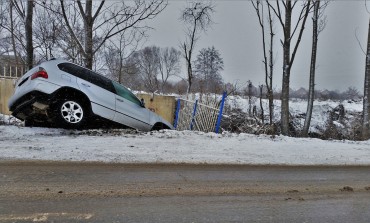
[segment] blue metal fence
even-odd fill
[[[182,98],[178,99],[177,104],[175,116],[174,127],[178,130],[192,130],[208,132],[214,132],[218,133],[220,129],[221,122],[223,109],[227,93],[225,91],[221,99],[213,97],[204,96],[200,99],[193,98],[193,100],[183,99]]]

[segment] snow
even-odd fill
[[[303,138],[293,138],[282,136],[275,136],[225,133],[221,134],[185,131],[175,131],[171,130],[145,133],[125,130],[88,130],[84,131],[41,128],[30,128],[11,125],[1,125],[0,130],[0,160],[35,160],[58,161],[89,161],[123,163],[154,163],[227,164],[270,165],[370,165],[370,140],[361,142],[349,141],[325,141],[317,139]]]
[[[282,136],[239,134],[225,132],[221,134],[186,131],[139,132],[132,130],[89,130],[81,131],[73,130],[23,127],[23,123],[13,117],[0,114],[0,160],[34,160],[57,161],[89,161],[123,163],[156,163],[227,164],[268,165],[370,165],[370,141],[348,141],[324,140],[309,138],[294,138]],[[362,113],[362,102],[344,101],[340,102],[330,101],[315,101],[311,126],[311,131],[324,128],[328,117],[328,112],[342,103],[349,118],[355,113]],[[230,109],[238,108],[246,112],[248,111],[248,100],[237,96],[229,96],[226,102]],[[290,111],[293,116],[305,113],[307,102],[303,100],[290,100]],[[275,99],[275,120],[279,120],[280,110],[280,101]],[[264,100],[265,111],[267,111],[268,101]],[[254,98],[251,103],[258,104],[258,99]],[[335,125],[343,125],[335,121]]]
[[[357,115],[362,113],[363,106],[362,101],[350,101],[348,100],[340,101],[324,100],[326,101],[315,100],[313,106],[313,111],[311,120],[310,131],[311,132],[322,134],[327,124],[329,116],[329,112],[335,108],[342,104],[345,110],[345,114],[347,122],[351,123],[355,121]],[[289,111],[298,126],[299,127],[303,128],[305,115],[307,110],[307,100],[299,99],[290,99],[289,104]],[[245,113],[248,113],[249,106],[249,102],[248,98],[244,98],[240,96],[229,96],[226,101],[226,105],[229,106],[229,110],[238,109]],[[280,118],[281,104],[281,100],[274,100],[274,122],[279,122]],[[260,109],[259,98],[252,97],[251,106],[256,106],[258,113]],[[268,107],[268,100],[263,98],[262,102],[265,115],[268,115],[269,108]]]

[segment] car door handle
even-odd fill
[[[86,87],[90,87],[91,86],[85,83],[81,83],[82,85]]]
[[[125,102],[121,99],[117,98],[115,99],[120,102]]]

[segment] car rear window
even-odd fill
[[[77,65],[69,63],[60,63],[62,64],[58,64],[58,68],[63,71],[82,79],[100,87],[101,87],[113,93],[116,93],[112,81],[105,77],[95,72]]]

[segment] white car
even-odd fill
[[[53,59],[37,66],[30,70],[17,81],[14,95],[10,99],[8,103],[9,109],[15,117],[25,121],[26,126],[58,126],[66,128],[80,128],[84,127],[88,124],[106,123],[123,125],[143,131],[166,129],[173,129],[172,125],[161,117],[145,108],[144,102],[140,100],[129,90],[122,85],[86,68],[77,65],[64,60]]]

